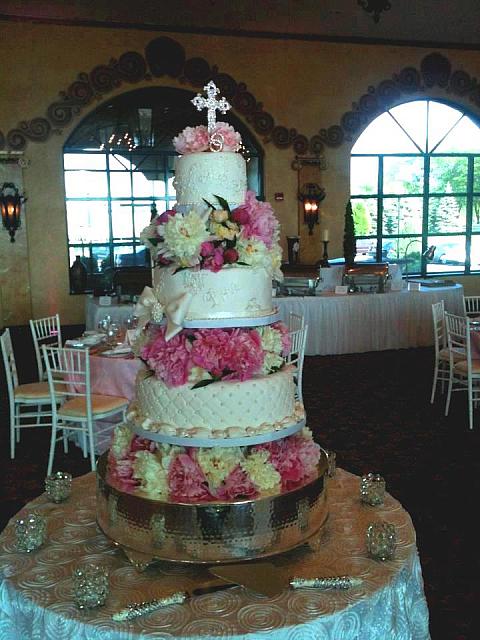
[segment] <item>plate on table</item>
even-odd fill
[[[111,357],[124,357],[133,353],[131,348],[129,347],[124,347],[120,348],[117,348],[106,350],[101,353],[102,356]]]

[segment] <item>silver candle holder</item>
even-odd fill
[[[37,549],[45,542],[47,533],[46,518],[36,512],[32,512],[16,519],[14,523],[16,540],[15,544],[17,551],[29,553]]]
[[[55,503],[60,503],[66,500],[70,496],[72,488],[72,474],[65,472],[59,471],[46,477],[45,482],[45,487],[46,493],[50,500]]]
[[[360,497],[362,502],[373,506],[377,506],[383,504],[385,496],[385,490],[386,486],[384,478],[378,474],[369,473],[363,476],[362,475],[360,487]]]
[[[393,558],[396,546],[396,531],[394,525],[386,522],[373,522],[368,525],[366,532],[366,540],[367,552],[370,557],[374,559],[384,561]]]
[[[85,562],[77,565],[74,570],[72,575],[73,587],[73,596],[76,603],[80,609],[93,608],[104,605],[109,592],[109,573],[106,567],[92,563]]]

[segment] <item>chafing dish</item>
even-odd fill
[[[282,265],[282,270],[284,273],[284,277],[282,281],[276,283],[277,291],[279,295],[290,296],[312,296],[316,295],[316,290],[320,281],[320,277],[319,268],[314,265]]]
[[[367,263],[363,264],[356,264],[345,266],[344,272],[342,280],[342,284],[348,286],[349,293],[357,292],[370,293],[384,293],[387,289],[387,284],[390,278],[388,267],[388,263]]]

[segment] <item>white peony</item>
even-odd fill
[[[120,459],[124,457],[128,451],[132,440],[133,435],[132,432],[128,426],[123,423],[115,428],[111,445],[111,451],[116,459]]]
[[[169,218],[168,222],[164,226],[164,245],[159,252],[166,257],[172,256],[182,267],[196,266],[199,262],[201,244],[209,238],[209,232],[207,231],[205,223],[200,214],[194,208],[185,215],[178,214]]]
[[[249,457],[240,462],[241,467],[247,474],[253,483],[258,487],[260,491],[270,491],[278,488],[281,482],[281,477],[279,473],[272,464],[268,461],[269,453],[264,450],[252,452]]]
[[[212,449],[200,448],[197,453],[197,461],[204,473],[211,487],[218,487],[221,483],[238,464],[241,458],[241,455],[238,448],[225,447],[221,447],[216,449]]]
[[[147,451],[138,451],[135,455],[135,459],[133,463],[133,477],[139,481],[141,489],[148,497],[166,499],[168,495],[168,481],[167,477],[168,471],[157,458],[154,454]]]

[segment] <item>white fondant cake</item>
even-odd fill
[[[227,152],[209,153],[201,152],[188,154],[176,158],[175,167],[174,187],[176,191],[177,204],[181,206],[191,205],[198,205],[204,209],[208,208],[203,199],[216,204],[215,196],[220,196],[226,200],[232,208],[242,203],[247,189],[246,168],[245,161],[242,155],[238,153]]]
[[[292,370],[287,367],[275,373],[243,381],[221,381],[193,390],[191,384],[174,387],[168,387],[161,381],[150,375],[139,374],[136,386],[136,401],[131,406],[127,417],[133,425],[148,431],[177,436],[197,438],[236,438],[274,432],[296,423],[304,418],[303,406],[295,402]]]
[[[272,301],[272,290],[271,275],[266,269],[231,265],[217,272],[205,270],[186,270],[176,271],[175,267],[163,267],[154,269],[153,279],[155,295],[161,304],[165,305],[170,301],[175,300],[186,293],[192,296],[184,320],[246,318],[257,318],[273,314]]]

